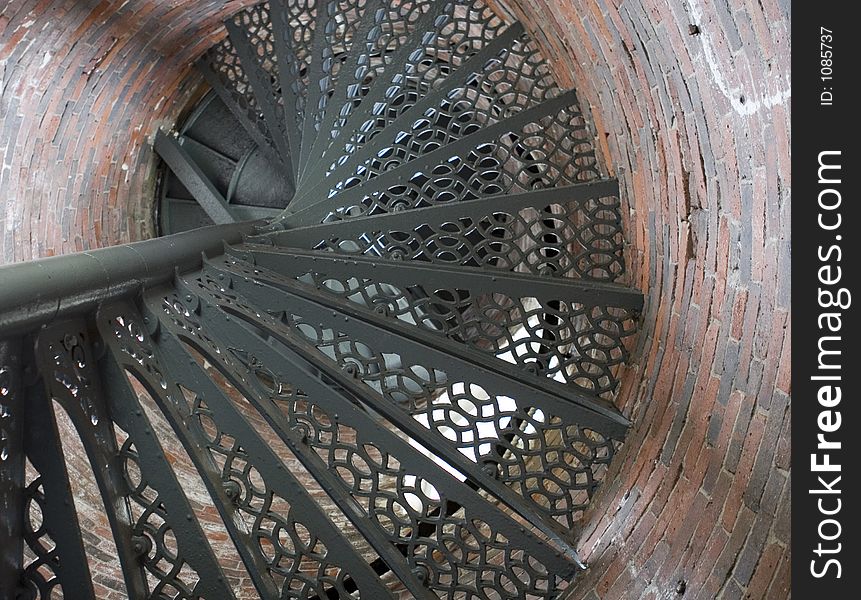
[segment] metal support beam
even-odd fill
[[[32,594],[38,589],[38,597],[49,598],[56,587],[62,588],[65,597],[73,596],[82,600],[95,600],[92,577],[83,543],[83,538],[71,490],[62,446],[52,404],[47,396],[41,379],[35,379],[26,387],[27,399],[26,426],[24,430],[25,453],[35,472],[35,477],[27,486],[25,493],[29,504],[24,537],[26,543],[36,558],[25,567],[23,578]],[[41,514],[42,527],[34,527],[29,512]],[[34,379],[39,371],[31,361]]]
[[[276,218],[281,214],[283,209],[261,206],[255,206],[236,204],[231,206],[231,210],[236,216],[238,221],[255,221],[270,220]],[[190,219],[199,215],[198,208],[199,204],[193,201],[175,198],[165,198],[162,205],[162,209],[170,210],[172,221],[182,223],[183,217]]]
[[[330,69],[334,56],[323,57],[327,39],[338,26],[333,23],[332,29],[327,31],[327,21],[335,16],[336,10],[334,0],[316,0],[316,9],[314,18],[315,24],[313,41],[310,47],[311,55],[311,60],[308,72],[308,84],[305,90],[306,96],[304,106],[304,114],[300,125],[301,135],[301,150],[298,159],[298,180],[300,184],[304,182],[304,172],[310,153],[310,149],[317,134],[315,126],[315,117],[322,94],[321,85],[327,63]]]
[[[283,106],[284,128],[288,138],[292,157],[293,179],[298,185],[298,164],[301,151],[301,137],[297,117],[300,92],[298,73],[299,69],[297,53],[304,52],[304,43],[298,40],[292,23],[302,23],[300,15],[312,21],[311,13],[315,6],[310,4],[303,10],[301,6],[288,7],[284,0],[274,0],[269,4],[274,52],[277,58],[278,80]],[[299,14],[291,14],[297,10]]]
[[[343,256],[324,251],[307,251],[298,249],[244,244],[229,248],[227,253],[240,258],[250,258],[251,263],[292,278],[311,272],[343,277],[347,273],[354,277],[395,284],[406,287],[419,285],[434,290],[448,288],[463,288],[478,293],[498,293],[513,297],[530,297],[545,302],[561,300],[593,306],[604,305],[638,311],[643,307],[643,294],[639,291],[616,283],[567,278],[539,277],[529,274],[509,272],[496,272],[482,269],[416,261],[403,261],[382,259],[365,256]]]
[[[397,575],[415,597],[427,600],[435,599],[411,572],[411,567],[400,552],[390,542],[384,532],[379,531],[367,514],[360,507],[361,498],[353,498],[350,489],[344,490],[330,464],[322,459],[307,443],[307,433],[303,429],[308,423],[288,422],[271,397],[271,390],[262,389],[257,377],[250,371],[243,372],[235,363],[239,355],[247,353],[256,357],[266,356],[273,349],[257,344],[251,335],[234,320],[228,318],[221,321],[224,326],[223,335],[214,331],[209,335],[209,344],[199,343],[195,347],[263,416],[281,439],[299,459],[378,553],[387,566]],[[184,327],[166,316],[160,320],[161,327],[175,335],[182,335]],[[281,380],[284,386],[298,386],[306,393],[313,392],[294,377],[288,377]],[[260,369],[255,360],[255,365],[245,367]],[[352,418],[345,421],[353,423]]]
[[[347,301],[316,293],[293,281],[287,280],[263,282],[259,276],[249,277],[249,270],[222,262],[208,265],[234,277],[233,288],[251,304],[271,313],[291,311],[312,323],[324,323],[335,331],[340,331],[369,343],[373,340],[384,340],[389,350],[413,355],[419,365],[430,361],[437,365],[449,365],[448,370],[460,373],[460,377],[502,394],[510,394],[516,398],[529,398],[546,403],[547,414],[570,414],[576,417],[579,423],[614,439],[622,439],[631,423],[608,401],[560,386],[542,376],[518,370],[512,372],[511,365],[484,354],[466,352],[458,345],[433,334],[395,319],[388,319]]]
[[[350,136],[357,132],[366,120],[386,117],[369,112],[382,104],[391,93],[391,86],[394,82],[388,77],[380,77],[363,101],[361,110],[353,111],[347,121],[341,128],[342,133],[323,155],[318,164],[326,171],[315,170],[302,194],[296,194],[294,209],[311,205],[328,195],[328,188],[333,182],[328,171],[331,165],[337,161],[337,174],[351,174],[366,154],[354,151],[344,157],[344,146],[350,142]],[[408,128],[415,118],[436,105],[451,91],[464,83],[477,72],[492,58],[511,45],[523,32],[523,26],[519,22],[511,25],[499,36],[488,43],[461,65],[437,87],[422,96],[411,106],[386,125],[392,131],[399,131]],[[407,49],[412,47],[408,44],[404,44],[404,54],[408,54]],[[402,86],[408,77],[404,76],[398,85]],[[424,46],[424,41],[420,40],[416,46]],[[379,140],[386,144],[386,140]]]
[[[236,84],[249,84],[240,64],[230,64],[228,69],[224,69],[227,63],[234,59],[238,60],[232,47],[225,48],[223,44],[210,49],[197,63],[197,67],[208,83],[225,104],[247,133],[274,164],[281,164],[281,157],[273,145],[268,128],[256,108],[249,104],[255,97],[246,90],[239,91]]]
[[[136,546],[131,526],[133,520],[127,492],[128,487],[122,476],[123,471],[119,459],[116,437],[107,410],[107,405],[96,366],[88,328],[83,320],[74,320],[54,324],[39,331],[36,344],[36,358],[39,372],[43,373],[46,395],[55,400],[67,413],[80,439],[92,469],[104,506],[122,568],[127,592],[132,599],[149,595],[149,586],[143,566],[139,560],[140,551]]]
[[[258,103],[269,130],[273,137],[272,141],[280,156],[286,172],[292,183],[294,176],[294,170],[289,141],[282,122],[278,115],[268,75],[263,70],[255,51],[248,39],[246,31],[239,26],[234,20],[230,19],[225,24],[227,28],[229,37],[238,56]]]
[[[161,590],[184,589],[191,595],[207,598],[230,600],[235,597],[186,496],[166,456],[165,450],[153,434],[154,428],[124,372],[113,358],[106,355],[98,364],[109,403],[110,418],[128,435],[119,452],[126,472],[140,472],[140,477],[130,481],[130,503],[135,504],[142,515],[132,525],[133,538],[142,548],[140,557],[146,568],[159,583]],[[183,568],[190,568],[196,575],[197,582],[183,580],[181,576]],[[123,327],[115,320],[114,327]]]
[[[350,85],[357,86],[362,83],[361,79],[367,74],[371,59],[370,52],[385,53],[386,48],[377,49],[373,35],[379,37],[382,33],[379,23],[391,9],[386,6],[382,11],[366,10],[351,56],[342,68],[321,126],[320,132],[310,150],[309,164],[306,168],[306,181],[312,182],[311,186],[325,178],[328,165],[325,161],[329,146],[336,139],[334,128],[337,121],[344,118],[344,111],[349,108],[347,93]],[[421,45],[430,32],[434,32],[434,24],[443,17],[436,0],[426,0],[424,5],[429,5],[425,13],[420,16],[403,44],[393,51],[387,66],[383,67],[383,72],[372,81],[366,97],[362,98],[359,113],[368,116],[363,107],[373,106],[372,99],[383,93],[391,94],[392,69],[400,72],[410,53],[415,52],[415,48]],[[449,3],[446,10],[454,10],[454,3]],[[352,133],[349,125],[345,123],[345,131]],[[360,81],[355,79],[361,72]]]
[[[558,96],[464,137],[454,143],[421,155],[410,161],[344,190],[330,198],[318,198],[312,203],[305,205],[297,201],[289,204],[279,224],[284,228],[321,222],[327,215],[339,208],[351,206],[362,201],[365,195],[384,190],[393,185],[406,184],[416,173],[425,172],[455,156],[461,155],[484,143],[488,143],[509,132],[519,132],[525,126],[549,115],[555,114],[567,107],[577,103],[576,94],[572,89]],[[375,150],[374,145],[366,145],[360,150],[356,159],[359,162],[372,157]]]
[[[364,56],[362,53],[363,45],[376,21],[378,13],[388,9],[386,2],[379,0],[368,0],[357,23],[350,24],[355,28],[352,40],[343,39],[343,44],[350,44],[350,52],[335,74],[336,63],[340,58],[334,55],[331,38],[342,25],[332,21],[324,29],[327,35],[321,36],[327,43],[324,47],[325,57],[322,62],[324,71],[322,79],[312,81],[312,85],[320,88],[317,103],[308,107],[308,115],[313,117],[319,129],[312,137],[303,154],[305,162],[303,169],[302,181],[305,181],[305,171],[316,162],[315,158],[321,146],[327,144],[330,138],[326,119],[333,111],[329,105],[333,100],[337,101],[343,94],[343,88],[351,72],[355,72],[358,66],[359,58]],[[360,5],[355,4],[357,13]],[[331,14],[326,17],[331,18]]]
[[[313,249],[321,243],[334,237],[346,240],[356,239],[360,236],[377,236],[384,232],[414,230],[423,225],[429,224],[437,226],[469,219],[474,222],[497,213],[515,213],[528,208],[539,210],[552,204],[581,203],[591,199],[619,195],[618,182],[614,179],[603,179],[598,181],[511,194],[489,196],[471,200],[438,204],[431,206],[351,218],[329,222],[293,227],[283,231],[270,232],[250,238],[252,242]]]
[[[500,483],[480,465],[466,460],[461,453],[443,453],[446,459],[453,456],[459,461],[455,466],[482,489],[500,498],[567,552],[565,559],[555,554],[529,530],[516,533],[519,528],[509,516],[443,469],[428,456],[402,440],[375,420],[362,406],[380,407],[378,403],[368,401],[369,395],[350,378],[326,376],[316,363],[308,362],[301,352],[284,345],[273,347],[253,332],[260,322],[253,325],[244,323],[242,319],[231,319],[228,313],[212,310],[211,299],[201,295],[198,308],[203,322],[218,323],[217,330],[224,332],[218,347],[231,349],[235,355],[250,357],[245,364],[249,376],[239,383],[246,383],[246,394],[271,421],[297,455],[304,459],[320,481],[328,479],[327,464],[318,465],[306,448],[309,436],[324,444],[328,436],[303,430],[310,425],[306,422],[290,421],[267,407],[264,400],[267,394],[259,379],[257,389],[245,382],[255,382],[254,370],[274,376],[274,380],[302,390],[307,401],[325,414],[317,417],[335,423],[343,422],[357,432],[356,449],[367,443],[391,458],[410,474],[430,484],[439,494],[467,510],[461,520],[469,521],[472,515],[480,515],[509,539],[511,549],[521,547],[554,571],[571,573],[580,562],[574,549],[552,524],[535,518],[535,512],[527,507],[522,498]],[[341,506],[350,504],[339,489],[351,494],[361,503],[363,494],[347,481],[335,477],[329,488]],[[376,515],[363,511],[354,517],[358,528]],[[287,432],[298,427],[299,439],[295,439]],[[414,568],[416,557],[408,556]],[[213,360],[224,360],[210,353]],[[340,444],[347,444],[347,440],[339,440]],[[439,445],[432,450],[441,451]]]
[[[471,505],[477,513],[486,515],[496,512],[496,520],[505,524],[506,518],[492,505],[487,505],[476,495],[452,486],[454,477],[432,465],[433,461],[374,420],[369,414],[379,413],[385,416],[403,430],[413,434],[413,441],[431,435],[417,423],[374,399],[372,394],[354,378],[321,366],[316,357],[290,338],[280,335],[278,329],[267,329],[264,336],[255,333],[262,323],[230,318],[230,313],[212,310],[216,305],[211,304],[202,313],[203,318],[218,324],[232,342],[220,346],[234,348],[253,359],[248,367],[274,375],[276,380],[296,386],[345,423],[356,429],[363,438],[395,457],[400,465],[408,465],[412,473],[430,482],[448,497],[462,505]],[[426,451],[445,461],[468,479],[478,489],[496,496],[565,551],[567,558],[575,564],[580,564],[576,551],[565,537],[567,533],[552,520],[543,520],[526,501],[500,482],[485,466],[467,459],[458,451],[447,452],[447,444],[443,442],[426,447]],[[541,553],[543,546],[529,534],[530,551]],[[263,340],[267,336],[273,337],[268,343]],[[209,298],[200,300],[209,304]],[[283,342],[276,345],[272,340]]]
[[[24,470],[25,466],[24,439],[26,406],[23,393],[21,355],[21,339],[0,340],[0,597],[14,598],[20,589],[23,557],[23,528],[25,519],[24,498]]]
[[[233,223],[237,221],[229,204],[190,156],[174,138],[159,130],[156,134],[154,146],[155,150],[168,165],[182,183],[191,193],[215,224],[224,224]]]
[[[457,202],[445,202],[427,207],[402,210],[402,205],[394,203],[391,212],[353,217],[250,238],[255,243],[310,249],[327,249],[341,255],[368,255],[405,261],[474,267],[494,272],[505,271],[528,272],[540,277],[609,281],[619,278],[625,271],[621,246],[622,222],[619,213],[618,187],[615,179],[599,181],[506,195],[497,195]]]
[[[141,317],[135,306],[125,302],[116,302],[99,311],[98,325],[110,357],[119,369],[130,372],[149,393],[187,452],[205,487],[257,591],[262,598],[279,598],[279,591],[258,542],[247,529],[233,499],[238,495],[230,472],[222,469],[216,461],[221,456],[216,450],[221,447],[204,428],[208,414],[199,407],[190,406],[188,398],[171,375],[147,331],[157,332],[155,317]],[[121,319],[123,326],[117,327]]]
[[[286,467],[274,450],[262,438],[259,432],[239,410],[234,403],[202,368],[177,337],[164,335],[152,349],[151,361],[159,351],[164,357],[160,371],[172,381],[195,393],[200,401],[204,402],[209,420],[219,432],[216,440],[228,435],[236,448],[243,450],[242,462],[259,474],[266,488],[261,500],[243,494],[242,499],[251,505],[249,509],[257,510],[255,505],[261,503],[268,509],[273,501],[272,493],[291,506],[290,514],[264,516],[265,521],[289,520],[278,527],[275,536],[284,534],[293,538],[291,546],[295,549],[294,561],[300,561],[307,555],[319,563],[316,582],[304,582],[306,586],[323,596],[323,573],[336,568],[350,574],[364,596],[383,599],[392,597],[355,548],[351,546],[313,499],[304,487]],[[328,549],[323,558],[314,558],[316,544],[307,543],[303,546],[301,533],[303,529],[310,532]],[[162,301],[156,296],[147,304],[151,312],[148,319],[170,320],[161,307]],[[286,589],[302,585],[301,574],[295,572],[296,581],[287,581]],[[193,337],[187,337],[184,342],[205,352],[205,348]],[[257,521],[258,536],[265,532]],[[252,479],[247,483],[257,486],[257,481]]]

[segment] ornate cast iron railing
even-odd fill
[[[67,467],[86,461],[91,469],[129,598],[365,598],[535,599],[560,597],[583,566],[575,551],[576,527],[629,424],[612,402],[643,295],[625,286],[620,206],[616,181],[601,177],[576,94],[559,88],[539,50],[518,24],[507,24],[482,2],[471,0],[288,0],[254,6],[227,21],[228,37],[200,61],[212,91],[184,128],[156,136],[155,147],[169,167],[161,205],[164,230],[191,230],[141,243],[0,267],[0,597],[95,598],[97,591]],[[63,456],[70,435],[87,456]]]

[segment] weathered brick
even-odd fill
[[[600,491],[582,526],[585,553],[591,567],[579,581],[576,598],[626,598],[626,593],[662,596],[675,585],[678,564],[691,571],[691,598],[738,597],[787,598],[790,580],[788,548],[780,554],[772,580],[767,577],[776,553],[789,543],[789,474],[789,417],[781,418],[790,395],[789,244],[789,107],[761,101],[764,93],[783,92],[789,63],[788,3],[776,0],[698,3],[696,24],[690,5],[646,0],[635,4],[586,0],[504,0],[550,54],[560,81],[575,85],[599,131],[603,171],[619,176],[625,207],[628,280],[645,291],[648,301],[630,367],[620,369],[619,407],[635,421],[605,494]],[[188,68],[196,56],[222,35],[220,20],[255,0],[170,3],[142,0],[80,3],[48,0],[12,3],[0,13],[0,61],[4,88],[0,116],[0,189],[4,190],[4,214],[0,219],[0,244],[4,263],[134,240],[152,235],[153,157],[147,141],[157,126],[173,124],[200,81]],[[120,41],[88,80],[80,70],[113,35]],[[98,597],[124,597],[122,579],[106,571]],[[746,534],[773,515],[772,538],[761,544]],[[704,512],[715,517],[706,525],[696,519],[702,493],[710,498]],[[194,506],[202,521],[218,521],[212,507]],[[238,562],[228,572],[249,587],[247,574]],[[92,544],[102,558],[111,554],[95,532]],[[661,577],[645,586],[644,569],[646,562]],[[224,531],[211,531],[214,543],[230,543]],[[617,510],[619,500],[630,490],[635,501]],[[103,522],[91,518],[89,531],[105,531]],[[697,522],[695,540],[682,529]],[[700,35],[689,35],[689,24],[699,25]],[[99,507],[100,498],[90,497],[88,507]],[[129,164],[128,181],[120,166]]]

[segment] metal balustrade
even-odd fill
[[[582,565],[575,549],[577,526],[630,424],[613,404],[620,366],[626,359],[644,297],[626,285],[618,183],[602,176],[575,92],[559,88],[541,52],[519,24],[508,24],[479,0],[275,0],[242,11],[226,22],[227,39],[204,55],[199,64],[213,90],[186,126],[156,135],[155,148],[167,166],[168,191],[161,201],[167,231],[186,230],[149,241],[0,267],[0,598],[96,597],[61,438],[77,435],[101,496],[129,598],[233,598],[238,592],[224,561],[239,561],[260,598],[342,598],[550,599],[569,592]],[[155,418],[166,422],[205,488],[192,490],[155,433]],[[213,545],[194,505],[204,492],[229,538],[231,557]],[[277,181],[274,205],[254,204],[253,182]],[[74,432],[58,427],[56,410],[65,412]]]

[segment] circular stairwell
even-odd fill
[[[28,561],[21,593],[36,597],[95,595],[76,514],[60,507],[71,495],[54,421],[68,419],[94,471],[89,495],[101,495],[127,593],[133,598],[350,598],[547,599],[569,594],[584,563],[576,550],[579,522],[631,424],[612,403],[644,298],[626,285],[619,183],[601,173],[578,95],[558,84],[544,56],[519,23],[505,21],[480,0],[349,0],[304,2],[274,1],[245,9],[226,21],[228,37],[201,57],[198,66],[210,88],[178,128],[157,133],[154,147],[165,163],[158,200],[160,233],[176,248],[211,224],[225,230],[223,250],[208,243],[193,268],[177,265],[175,276],[145,279],[142,294],[117,293],[114,280],[106,297],[24,339],[33,349],[25,390],[39,410],[22,418],[51,443],[24,436],[27,470],[25,536]],[[105,270],[120,254],[103,254]],[[66,416],[46,404],[45,393]]]
[[[685,598],[787,598],[790,584],[790,356],[789,239],[791,180],[789,169],[790,7],[783,1],[733,3],[579,0],[497,0],[517,16],[543,51],[561,88],[575,85],[598,157],[598,172],[619,177],[626,272],[618,281],[647,292],[645,311],[614,402],[633,423],[586,511],[577,517],[574,544],[589,567],[565,593],[572,598],[650,600],[685,593]],[[243,229],[193,229],[194,241],[160,237],[161,245],[123,246],[159,234],[153,203],[158,167],[151,145],[157,129],[182,131],[188,113],[209,88],[191,63],[228,34],[220,23],[256,0],[80,0],[12,0],[0,7],[0,187],[3,191],[0,242],[5,263],[84,251],[68,260],[44,263],[80,301],[124,292],[138,316],[143,306],[129,291],[144,272],[163,282],[171,281],[175,264],[197,270],[202,249],[213,258],[221,253],[222,238],[236,244]],[[22,420],[39,439],[0,436],[0,451],[13,450],[0,471],[20,474],[27,493],[49,503],[46,519],[31,503],[29,517],[41,537],[28,536],[28,543],[54,550],[13,561],[23,520],[0,511],[0,597],[36,578],[50,579],[53,595],[118,599],[160,594],[155,575],[146,575],[149,593],[136,588],[141,567],[128,529],[111,530],[112,508],[131,497],[104,498],[87,453],[93,440],[76,429],[64,407],[76,406],[56,388],[47,413],[34,414],[47,388],[32,360],[33,331],[21,338],[3,325],[10,315],[0,309],[1,430]],[[209,548],[236,597],[259,598],[214,501],[171,425],[141,388],[128,400],[122,384],[108,400],[121,406],[141,400],[143,409],[207,542],[177,540],[184,550]],[[14,265],[1,268],[0,305],[31,306],[64,319],[82,315],[96,357],[103,357],[92,305],[73,315],[65,301],[26,277],[13,286],[6,278],[21,271]],[[367,561],[376,559],[347,519],[254,409],[244,415]],[[219,575],[183,551],[179,577],[194,589],[197,576],[220,585]],[[64,464],[71,487],[66,497],[61,486],[44,489],[40,469]],[[20,504],[22,490],[0,476],[0,498]],[[184,190],[185,208],[203,222],[196,200]],[[69,267],[90,259],[89,281]],[[3,537],[10,522],[19,530],[12,541]],[[109,257],[117,278],[104,282]],[[17,443],[25,448],[27,463],[18,463]],[[67,542],[82,539],[81,558]],[[169,515],[170,526],[194,524]],[[221,192],[239,206],[228,183]],[[115,434],[113,456],[126,441]],[[141,506],[130,501],[136,524]],[[93,249],[119,244],[113,253]]]

